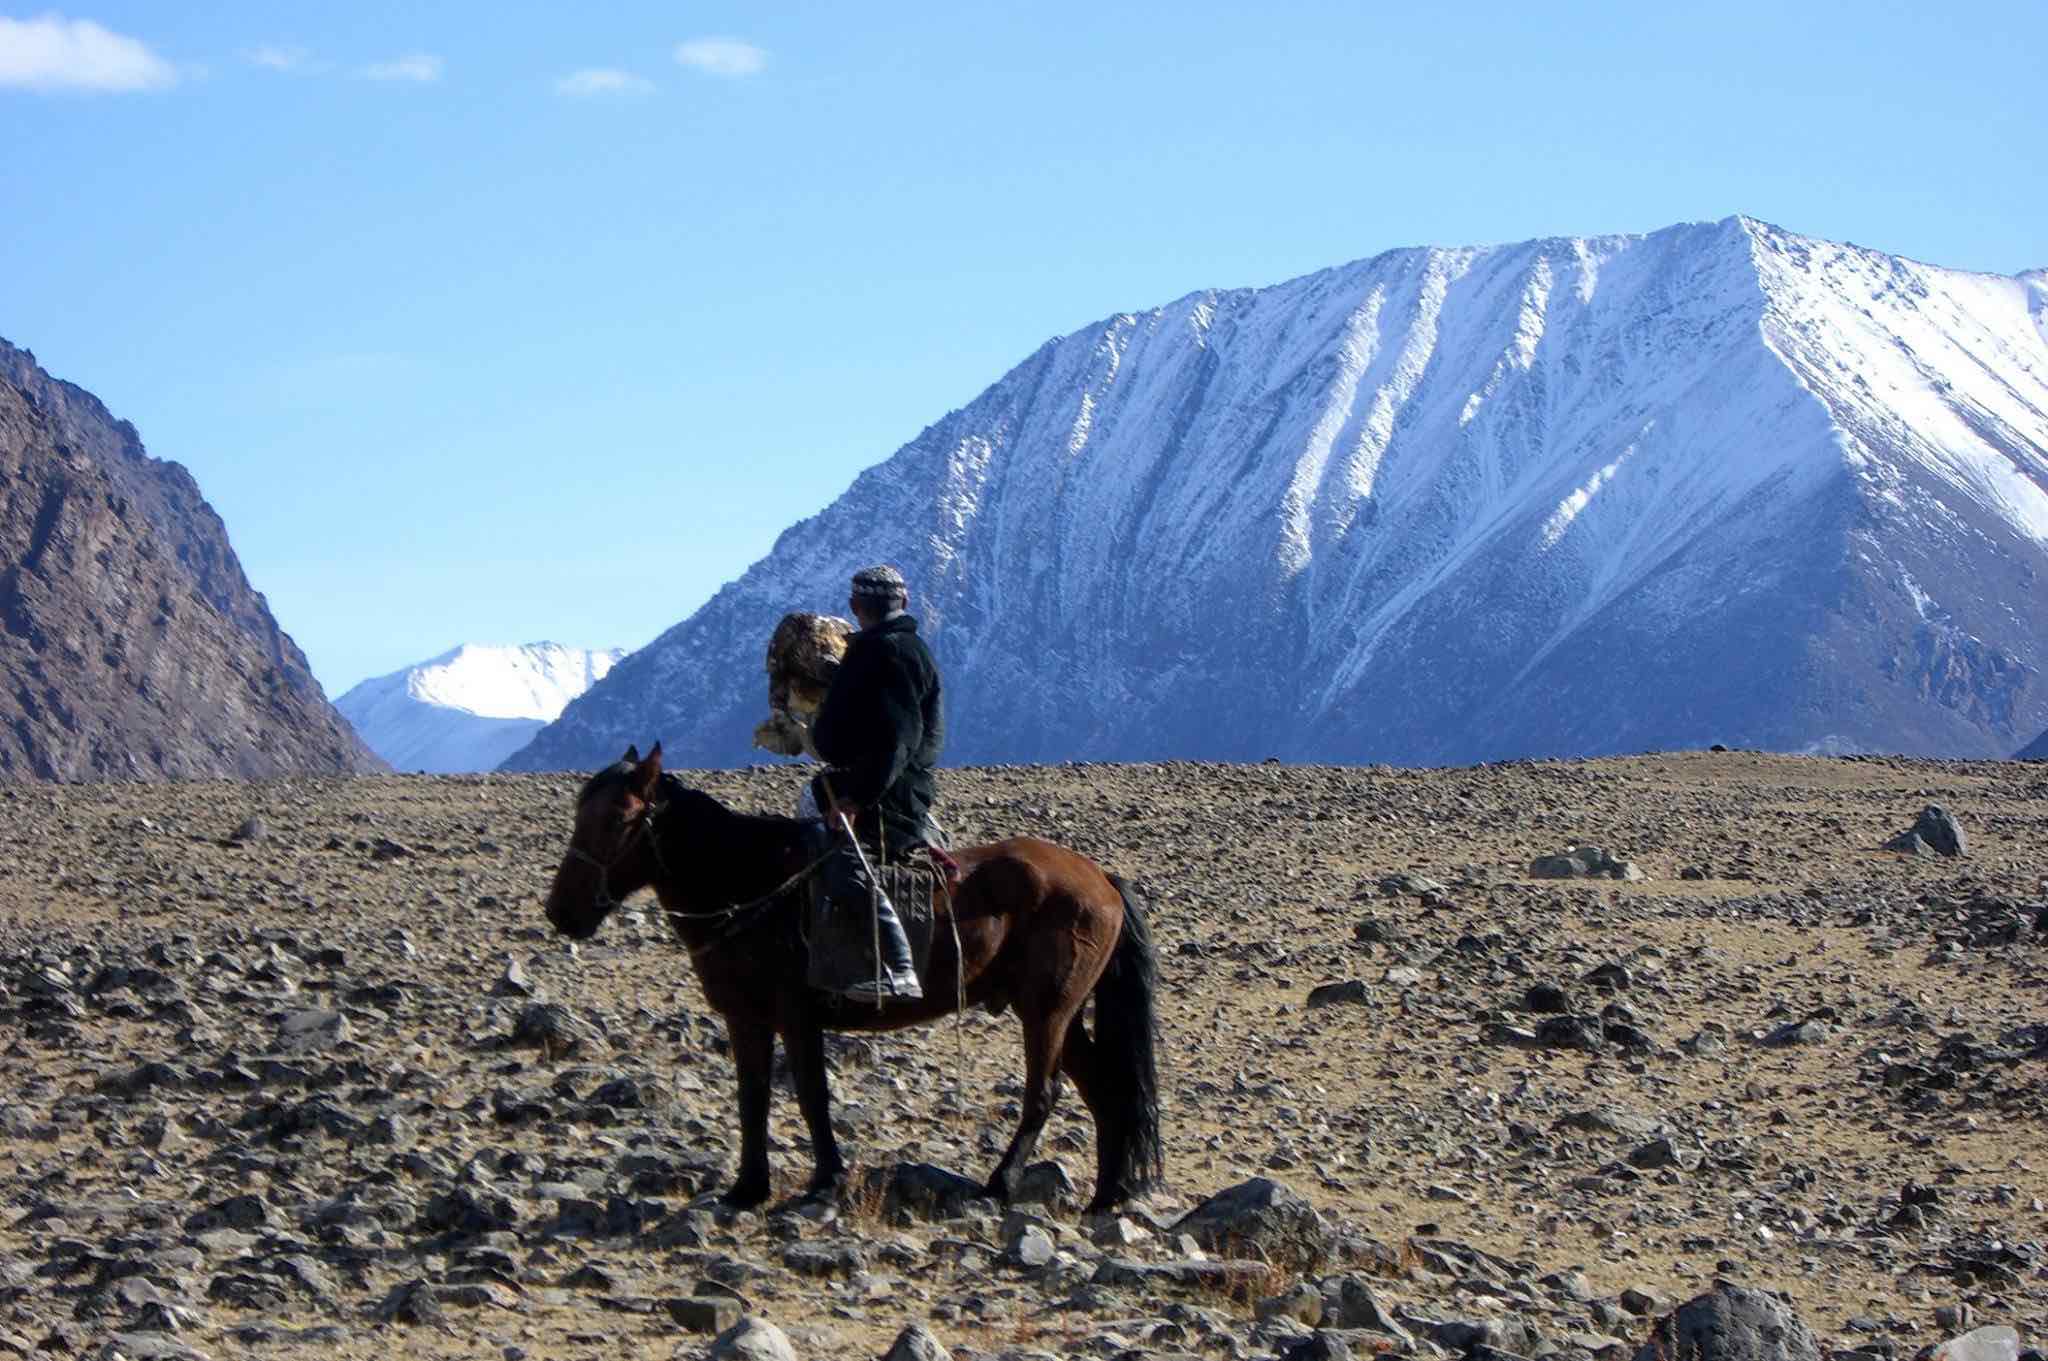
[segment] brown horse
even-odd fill
[[[806,825],[793,819],[739,814],[662,772],[658,743],[644,760],[630,747],[621,761],[594,774],[578,795],[571,841],[547,898],[546,914],[558,932],[587,939],[622,898],[651,885],[691,957],[706,999],[724,1017],[737,1070],[743,1152],[727,1203],[752,1207],[770,1195],[767,1131],[774,1038],[780,1033],[812,1144],[815,1167],[807,1195],[832,1194],[844,1183],[845,1169],[830,1121],[824,1030],[888,1030],[924,1024],[952,1013],[957,1003],[1012,1007],[1022,1024],[1026,1074],[1021,1123],[986,1187],[1007,1202],[1057,1099],[1061,1073],[1072,1077],[1097,1125],[1097,1179],[1091,1210],[1113,1207],[1146,1188],[1164,1173],[1155,1051],[1156,959],[1135,891],[1075,851],[1038,839],[1016,838],[955,853],[963,874],[951,897],[952,930],[942,900],[921,1001],[841,1005],[805,984],[807,958],[796,927],[808,877]],[[1081,1015],[1091,995],[1095,1002],[1093,1035]]]

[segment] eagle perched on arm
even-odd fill
[[[791,613],[782,617],[769,641],[764,662],[769,681],[769,718],[755,727],[754,745],[785,756],[817,755],[811,745],[809,726],[825,696],[854,631],[852,622],[838,617],[809,613]]]

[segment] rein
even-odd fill
[[[750,924],[753,916],[769,907],[816,874],[832,856],[836,848],[830,848],[766,893],[745,901],[705,912],[692,912],[669,908],[668,915],[680,934],[680,925],[685,922],[718,922],[723,924],[710,939],[700,944],[682,942],[693,958],[700,957],[733,939]]]
[[[723,923],[712,939],[698,946],[683,941],[694,957],[717,947],[741,931],[751,915],[773,904],[816,874],[832,856],[836,848],[830,848],[762,895],[707,911],[696,912],[664,907],[673,925],[686,922]],[[624,905],[610,890],[609,876],[644,837],[655,860],[657,874],[653,882],[657,887],[673,878],[661,849],[661,839],[654,828],[655,819],[669,807],[666,801],[646,804],[633,819],[627,833],[609,860],[600,860],[572,844],[567,853],[570,859],[590,866],[599,873],[595,905],[605,914]]]

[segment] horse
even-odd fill
[[[576,796],[572,837],[545,900],[546,917],[558,933],[587,940],[622,899],[650,885],[692,962],[706,1001],[723,1016],[737,1073],[742,1149],[736,1178],[721,1199],[736,1209],[757,1206],[771,1194],[767,1134],[774,1041],[780,1035],[812,1147],[814,1168],[805,1198],[831,1198],[845,1189],[847,1170],[831,1125],[824,1031],[886,1031],[932,1023],[963,1005],[1013,1009],[1021,1025],[1025,1067],[1024,1102],[1018,1127],[986,1184],[986,1194],[1008,1204],[1060,1094],[1062,1074],[1072,1079],[1096,1124],[1097,1176],[1089,1212],[1111,1209],[1155,1186],[1164,1174],[1156,1052],[1157,960],[1138,891],[1071,848],[1023,836],[953,852],[961,874],[950,895],[940,895],[922,1000],[842,1004],[805,984],[807,956],[797,927],[816,844],[811,825],[792,818],[742,814],[662,771],[659,742],[644,759],[631,746],[618,762],[594,773]],[[1095,1004],[1092,1034],[1082,1015],[1091,996]]]

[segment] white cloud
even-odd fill
[[[90,20],[68,20],[52,12],[27,21],[0,17],[0,86],[45,91],[125,92],[166,88],[175,83],[179,73],[138,39],[118,34]]]
[[[362,68],[359,73],[364,78],[380,81],[401,81],[419,83],[430,83],[440,79],[444,63],[440,57],[422,53],[411,53],[386,61],[371,64]]]
[[[684,66],[715,76],[734,78],[755,75],[764,69],[768,53],[757,46],[735,38],[707,37],[680,43],[675,50],[675,59]]]
[[[651,93],[654,87],[651,81],[632,73],[609,68],[585,68],[559,78],[553,83],[557,94],[573,97],[633,96]]]
[[[307,49],[298,46],[266,44],[247,49],[241,54],[249,64],[280,72],[290,72],[305,69],[310,55]]]

